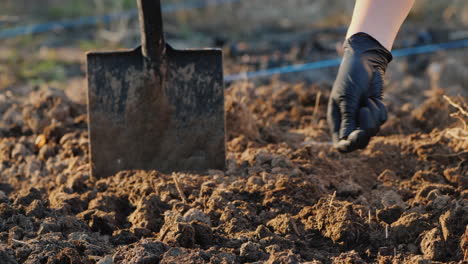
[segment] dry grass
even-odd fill
[[[456,100],[461,102],[456,102],[449,97],[444,95],[444,99],[452,106],[458,111],[453,113],[449,116],[459,119],[463,124],[463,128],[452,128],[447,130],[446,134],[447,136],[455,139],[462,140],[468,142],[468,110],[467,112],[468,107],[466,107],[466,103],[464,102],[463,98],[459,98],[459,100]]]

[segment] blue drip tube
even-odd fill
[[[270,76],[311,70],[340,66],[341,58],[337,58],[333,59],[319,61],[303,64],[290,65],[286,66],[267,69],[258,71],[241,73],[227,76],[225,78],[225,82],[230,82]],[[423,45],[414,47],[401,49],[393,51],[392,53],[394,57],[401,57],[413,55],[432,53],[443,50],[447,50],[468,47],[468,39],[461,40],[453,41],[443,43]]]
[[[94,26],[100,23],[110,23],[118,20],[136,18],[139,12],[135,9],[118,13],[99,16],[81,17],[81,18],[37,24],[33,25],[21,26],[0,31],[0,39],[5,39],[34,34],[57,31],[59,30],[72,29],[89,26]],[[162,11],[166,13],[190,10],[230,3],[238,2],[241,0],[194,0],[194,1],[178,4],[168,4],[162,6]]]

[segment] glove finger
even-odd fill
[[[327,120],[332,137],[333,143],[337,143],[339,139],[339,135],[341,119],[341,114],[338,106],[331,98],[329,101],[327,112]]]
[[[339,107],[341,115],[341,121],[340,128],[339,139],[346,139],[352,132],[356,130],[357,125],[358,111],[358,99],[350,96],[351,97],[347,98],[339,103]]]
[[[356,150],[365,148],[368,144],[371,136],[376,133],[377,122],[375,121],[372,112],[366,107],[362,107],[359,112],[359,128],[351,132],[346,139],[341,139],[335,146],[340,152],[344,153],[348,153]]]
[[[373,115],[374,115],[368,107],[364,107],[360,109],[360,111],[359,122],[361,130],[365,131],[369,138],[375,136],[377,133],[379,129],[379,123],[378,121],[374,119]]]
[[[384,82],[383,77],[383,72],[379,71],[381,70],[376,70],[373,75],[372,81],[371,82],[371,86],[370,93],[368,96],[372,98],[382,99],[383,85]]]
[[[383,125],[388,119],[388,112],[386,106],[380,101],[382,100],[376,99],[371,99],[378,107],[380,110],[380,125]]]
[[[368,107],[362,107],[359,112],[359,119],[360,129],[355,130],[350,134],[346,140],[342,140],[337,144],[337,148],[340,152],[347,153],[359,149],[364,149],[368,144],[372,135],[376,129],[377,122],[374,120],[370,111]]]
[[[359,129],[352,132],[348,137],[348,139],[344,140],[340,140],[335,146],[335,147],[339,152],[344,153],[348,153],[356,150],[365,148],[368,144],[369,140],[369,136],[366,134],[368,133],[363,130]]]
[[[378,133],[380,129],[381,119],[381,111],[380,109],[375,103],[372,99],[368,99],[368,102],[367,107],[361,108],[360,112],[360,125],[361,129],[365,130],[371,135],[369,136],[374,136]],[[371,114],[368,116],[364,116],[362,115],[367,115],[367,113],[362,113],[363,111],[366,112],[368,111]],[[364,127],[361,122],[364,122]],[[365,118],[367,119],[365,120],[361,120]]]

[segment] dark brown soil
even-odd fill
[[[458,111],[443,98],[444,93],[466,99],[466,88],[460,80],[466,77],[454,75],[449,81],[436,77],[437,72],[429,72],[435,66],[440,73],[455,63],[467,73],[467,61],[435,58],[428,70],[415,77],[404,72],[405,60],[396,61],[390,71],[386,98],[392,117],[366,150],[344,155],[332,150],[325,119],[326,104],[333,79],[319,83],[302,80],[307,78],[300,74],[270,81],[239,82],[229,86],[226,95],[228,142],[228,169],[199,175],[179,173],[170,175],[154,171],[123,171],[104,179],[97,180],[89,176],[89,161],[86,107],[73,101],[62,91],[50,88],[35,90],[27,88],[1,92],[0,149],[0,263],[137,263],[350,263],[401,263],[460,262],[468,259],[468,147],[467,132],[460,121],[449,114]]]

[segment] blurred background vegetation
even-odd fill
[[[241,0],[218,5],[211,5],[197,9],[164,13],[165,29],[169,40],[176,48],[222,45],[236,45],[243,42],[274,41],[279,40],[294,41],[292,37],[301,33],[326,28],[340,28],[345,29],[351,18],[354,1],[331,0]],[[70,78],[84,77],[84,51],[123,48],[130,48],[139,44],[140,40],[137,18],[119,20],[111,23],[71,30],[62,30],[42,34],[19,37],[0,41],[0,89],[9,86],[13,83],[24,82],[31,84],[39,84],[55,82],[57,86],[70,85]],[[1,0],[0,17],[0,31],[19,26],[114,13],[135,9],[137,0]],[[468,0],[417,0],[414,8],[404,26],[404,30],[412,32],[434,28],[441,29],[468,29]],[[196,1],[214,2],[209,0],[163,0],[162,4],[180,4]]]
[[[235,37],[241,37],[248,36],[272,27],[294,29],[329,26],[346,26],[349,22],[353,7],[355,1],[329,0],[239,0],[241,1],[200,9],[166,14],[165,19],[177,28],[178,32],[188,34],[192,31],[200,30],[214,34],[225,34]],[[0,28],[16,25],[22,25],[57,20],[114,13],[136,8],[136,0],[2,0],[2,7],[0,11]],[[468,0],[417,0],[416,5],[408,19],[410,23],[422,26],[437,26],[444,25],[454,27],[468,27]],[[163,4],[178,4],[194,0],[162,0]],[[118,29],[123,30],[123,23],[120,24]]]

